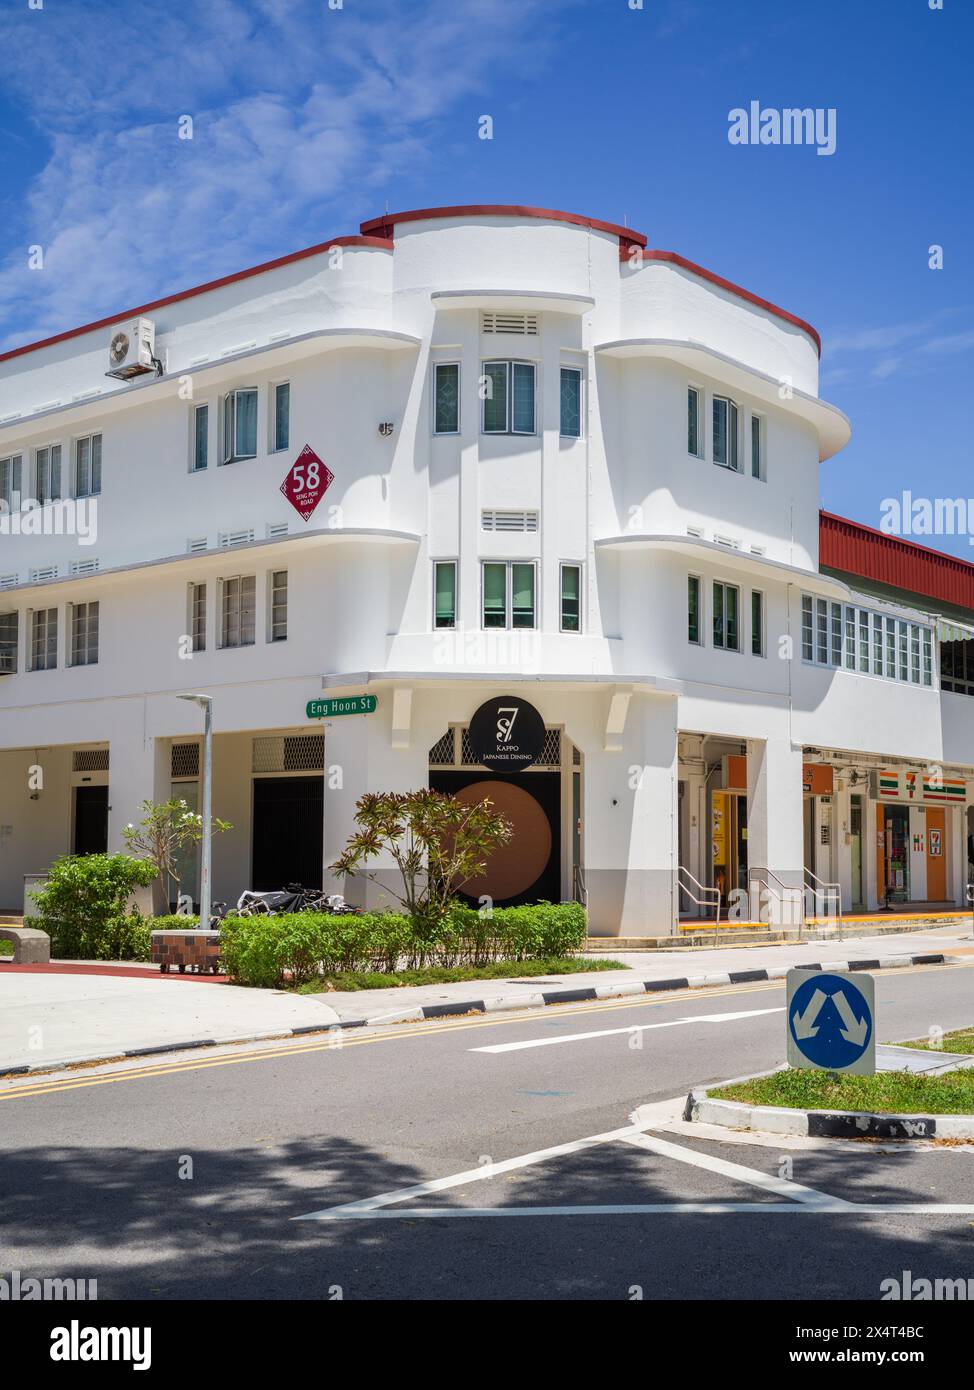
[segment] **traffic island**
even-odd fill
[[[923,1048],[922,1044],[877,1047],[877,1072],[872,1075],[838,1074],[827,1070],[782,1068],[767,1074],[735,1080],[717,1087],[690,1092],[683,1117],[688,1121],[765,1134],[856,1139],[910,1140],[925,1139],[974,1140],[974,1055]]]

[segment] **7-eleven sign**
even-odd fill
[[[334,480],[334,475],[309,445],[305,445],[282,482],[280,490],[305,521],[309,520],[327,489]]]

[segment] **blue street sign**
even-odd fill
[[[854,981],[852,976],[793,969],[788,976],[788,1025],[789,1061],[792,1065],[869,1074],[875,1070],[874,1007],[874,980],[865,974]]]

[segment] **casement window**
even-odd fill
[[[234,648],[253,645],[255,641],[255,619],[256,577],[252,575],[221,580],[220,622],[220,644],[222,648]]]
[[[99,644],[99,603],[95,601],[78,604],[69,604],[67,608],[68,646],[68,663],[71,667],[97,664]]]
[[[61,498],[61,444],[55,444],[35,450],[35,490],[36,500],[42,505]]]
[[[713,644],[715,648],[731,651],[740,651],[739,618],[739,589],[735,586],[714,580],[713,589]]]
[[[576,633],[581,631],[581,566],[577,564],[562,563],[560,567],[560,631]]]
[[[534,562],[484,562],[482,566],[483,628],[498,628],[532,629],[536,627],[536,566]]]
[[[729,398],[714,396],[712,406],[713,462],[734,471],[739,470],[739,413],[737,405]]]
[[[193,413],[193,430],[191,471],[196,472],[205,470],[208,466],[209,422],[209,407],[206,403],[195,406]]]
[[[190,583],[188,587],[188,623],[193,653],[206,651],[206,610],[207,588],[206,583]]]
[[[244,388],[228,393],[224,399],[223,412],[223,461],[224,465],[240,460],[256,457],[257,449],[257,427],[258,393],[257,388]]]
[[[30,615],[30,634],[29,665],[30,671],[52,670],[57,668],[57,608],[34,610]]]
[[[269,641],[274,642],[287,640],[288,610],[288,572],[284,570],[269,572]]]
[[[765,478],[764,443],[765,429],[763,420],[759,415],[751,414],[750,421],[751,469],[751,476],[759,480]]]
[[[691,644],[702,645],[701,602],[701,581],[698,576],[690,575],[688,579],[688,587],[687,632],[688,640]]]
[[[560,436],[567,438],[581,438],[581,406],[582,374],[580,369],[562,366],[560,372]]]
[[[438,629],[451,629],[456,627],[457,619],[457,563],[454,559],[447,561],[436,561],[433,566],[434,594],[434,627]]]
[[[75,440],[74,496],[78,498],[98,496],[101,492],[102,452],[102,434],[94,434]]]
[[[802,660],[819,665],[931,687],[933,683],[933,631],[929,626],[898,619],[852,604],[845,605],[802,594],[801,605]]]
[[[435,434],[457,434],[460,429],[460,364],[456,362],[439,362],[434,364],[434,377],[433,428]]]
[[[484,363],[482,380],[483,412],[482,431],[486,434],[535,434],[536,428],[535,382],[536,372],[534,363],[518,361],[492,361]]]
[[[761,591],[751,590],[751,653],[755,656],[765,656],[765,614],[764,595]]]
[[[18,668],[19,626],[19,615],[17,611],[0,613],[0,674],[14,674]]]
[[[8,510],[19,509],[22,494],[22,455],[13,455],[0,459],[0,500]]]
[[[687,445],[688,453],[696,457],[701,457],[700,440],[700,392],[696,387],[690,386],[687,393],[687,406],[688,410],[687,427]]]
[[[289,421],[290,389],[289,382],[275,384],[272,389],[273,399],[273,451],[281,451],[289,448]]]

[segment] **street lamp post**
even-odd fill
[[[202,787],[202,811],[203,827],[200,884],[200,928],[209,929],[211,913],[211,859],[212,837],[212,697],[206,694],[187,694],[178,695],[178,698],[196,703],[202,708],[204,716],[204,749]]]

